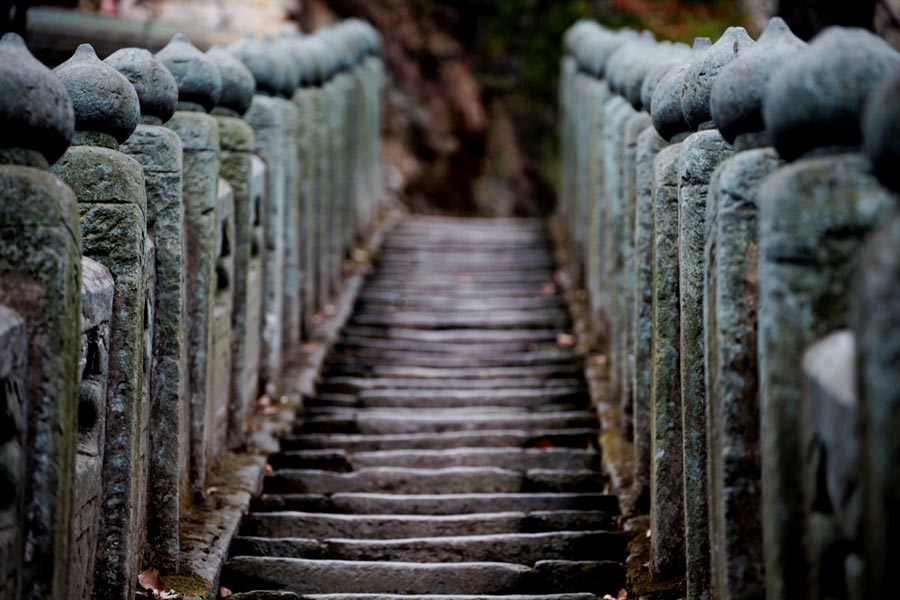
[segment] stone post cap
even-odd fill
[[[376,30],[368,23],[359,19],[352,18],[345,21],[347,28],[352,32],[355,39],[359,54],[359,59],[368,54],[378,54],[380,43],[380,37]]]
[[[874,166],[876,174],[886,186],[900,194],[900,131],[900,73],[895,73],[883,81],[868,100],[864,111],[863,128],[864,147]]]
[[[320,29],[313,33],[312,37],[316,44],[315,48],[319,66],[323,82],[331,79],[340,69],[338,57],[337,55],[338,51],[330,40],[325,31]]]
[[[806,48],[773,75],[767,86],[763,103],[764,122],[780,155],[787,160],[793,160],[814,149],[825,147],[858,147],[862,141],[860,121],[865,100],[884,79],[900,71],[900,54],[873,33],[857,28],[830,27],[817,35]]]
[[[317,65],[312,53],[308,36],[291,36],[289,47],[292,62],[295,66],[299,79],[299,83],[302,87],[317,82]]]
[[[256,92],[273,96],[280,94],[284,84],[280,80],[279,74],[280,70],[276,68],[273,57],[260,41],[251,35],[247,36],[231,44],[227,49],[232,55],[242,62],[256,80]]]
[[[686,62],[691,57],[691,47],[681,43],[676,43],[665,46],[661,44],[648,71],[641,82],[640,93],[640,103],[643,110],[650,112],[653,94],[658,84],[668,72],[677,66]]]
[[[75,132],[75,113],[66,86],[45,66],[32,56],[21,37],[14,33],[7,33],[0,38],[0,87],[8,92],[0,95],[0,130],[3,134],[0,138],[0,146],[8,148],[21,148],[39,153],[51,164],[58,160],[70,145]]]
[[[713,45],[692,59],[685,73],[681,104],[685,121],[693,131],[713,121],[710,109],[710,96],[712,87],[722,68],[751,47],[755,43],[743,27],[729,27]]]
[[[808,45],[792,33],[781,17],[772,17],[756,43],[722,69],[712,87],[710,98],[710,111],[714,121],[724,138],[731,144],[739,134],[761,132],[765,129],[762,112],[764,94],[772,74],[799,54]]]
[[[162,62],[146,49],[138,48],[123,48],[115,52],[103,61],[115,69],[127,78],[134,88],[139,99],[141,115],[158,118],[161,122],[169,121],[175,111],[178,98],[178,88],[175,78]]]
[[[180,34],[176,34],[167,46],[160,50],[155,56],[165,65],[175,78],[178,88],[178,103],[196,104],[207,112],[211,111],[219,101],[222,90],[222,77],[213,61],[191,43],[187,36]]]
[[[218,106],[234,111],[240,116],[246,113],[249,109],[256,90],[256,81],[251,73],[244,64],[223,47],[219,45],[213,45],[206,53],[209,58],[216,66],[221,74],[222,82],[222,89]]]
[[[628,81],[632,75],[631,71],[640,60],[643,54],[656,46],[655,37],[648,31],[638,32],[628,32],[624,39],[618,41],[606,62],[605,69],[605,75],[611,91],[625,97]]]
[[[564,49],[568,54],[575,55],[577,52],[577,46],[581,37],[590,35],[594,32],[599,32],[608,31],[595,21],[590,19],[579,19],[564,32],[563,37],[563,45]]]
[[[306,38],[306,44],[308,55],[309,65],[307,71],[309,78],[308,83],[315,85],[322,85],[329,77],[325,63],[326,61],[325,56],[328,50],[319,38],[313,35]]]
[[[277,83],[277,95],[290,99],[300,84],[300,76],[290,48],[290,41],[284,37],[267,37],[262,39],[262,48],[272,59],[271,63],[273,67]]]
[[[575,55],[579,68],[592,74],[599,78],[607,78],[608,63],[612,56],[623,44],[636,38],[638,34],[632,30],[628,29],[614,31],[598,28],[589,31],[575,40]]]
[[[697,37],[694,41],[691,53],[683,62],[672,67],[663,75],[656,85],[651,97],[650,110],[653,124],[660,136],[670,141],[677,135],[691,130],[685,118],[681,105],[682,96],[685,85],[685,78],[692,63],[701,54],[711,47],[711,39]]]
[[[127,78],[109,65],[101,61],[90,44],[81,44],[70,59],[55,68],[54,72],[68,90],[75,113],[75,129],[79,132],[98,133],[111,135],[121,144],[131,135],[139,122],[140,108],[137,92]]]

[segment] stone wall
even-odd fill
[[[888,565],[897,564],[900,500],[897,473],[900,402],[898,387],[900,201],[897,171],[900,112],[900,54],[876,36],[860,29],[828,28],[807,44],[794,36],[782,20],[774,17],[756,42],[741,28],[728,28],[715,43],[698,37],[691,48],[627,30],[611,31],[589,21],[578,22],[566,33],[560,92],[563,158],[559,204],[572,280],[586,289],[591,344],[609,367],[603,402],[615,406],[621,437],[607,449],[607,469],[628,468],[628,474],[615,473],[628,529],[641,532],[632,548],[630,591],[636,597],[715,599],[885,598],[895,594]]]
[[[244,40],[203,53],[180,34],[155,55],[140,48],[121,49],[102,62],[88,44],[52,72],[35,60],[18,36],[8,33],[0,43],[0,281],[0,403],[4,416],[0,446],[0,478],[5,486],[0,512],[0,598],[134,598],[139,573],[149,568],[189,581],[200,577],[215,594],[215,575],[194,571],[186,525],[220,505],[213,483],[248,445],[249,425],[261,397],[266,410],[298,402],[285,380],[320,316],[343,290],[345,261],[373,234],[384,199],[379,138],[383,76],[379,33],[364,22],[350,20],[305,36]]]

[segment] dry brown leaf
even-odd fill
[[[628,600],[628,595],[627,590],[623,588],[619,590],[618,595],[616,600]]]
[[[268,475],[273,475],[275,471],[271,464],[267,463],[265,467],[265,473]]]
[[[151,567],[138,575],[138,583],[143,589],[150,590],[156,593],[164,591],[165,590],[159,571],[155,568]]]
[[[554,296],[557,292],[557,288],[556,284],[552,281],[547,281],[549,282],[544,283],[542,287],[540,292],[542,296]]]
[[[557,336],[557,344],[560,346],[569,347],[575,345],[575,339],[574,335],[565,333],[558,333]]]
[[[257,405],[259,408],[263,408],[267,407],[271,405],[271,400],[270,396],[264,394],[264,395],[260,396],[257,401]]]
[[[223,586],[220,586],[219,594],[221,598],[227,597],[232,595],[232,591],[227,588]]]

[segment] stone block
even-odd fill
[[[70,585],[69,598],[90,598],[94,585],[94,575],[103,510],[103,467],[109,368],[110,337],[115,283],[111,274],[106,267],[88,258],[82,258],[80,383],[77,416],[77,449],[74,488]]]
[[[661,149],[654,160],[653,238],[654,242],[652,296],[651,417],[652,461],[651,466],[651,529],[653,537],[652,571],[663,578],[683,574],[685,566],[684,543],[684,493],[682,427],[679,357],[680,328],[678,282],[678,169],[680,142]]]
[[[715,172],[710,183],[706,220],[704,311],[706,391],[711,560],[713,597],[761,597],[765,594],[760,497],[759,400],[757,371],[758,241],[758,192],[762,180],[777,169],[779,162],[775,150],[763,148],[738,153],[724,161]]]
[[[226,450],[228,436],[232,361],[231,349],[232,345],[232,314],[235,253],[235,225],[233,188],[221,177],[218,182],[216,215],[217,219],[214,242],[216,260],[210,329],[210,359],[207,363],[209,387],[206,421],[209,429],[208,444],[205,449],[207,465],[211,468]]]
[[[25,322],[18,314],[5,306],[0,305],[0,408],[4,424],[2,437],[0,441],[0,480],[4,486],[0,502],[0,596],[13,600],[20,597],[25,545],[25,531],[22,525],[25,519],[24,489],[26,484],[26,427],[28,414],[27,377],[28,340]]]
[[[312,217],[315,229],[319,233],[316,237],[316,265],[315,286],[317,291],[315,306],[316,313],[320,311],[329,303],[331,290],[330,285],[329,268],[330,234],[331,230],[329,217],[332,198],[331,187],[331,137],[326,115],[329,98],[324,88],[316,88],[310,121],[313,125],[314,144],[316,159],[313,169],[313,176],[315,192],[315,205]]]
[[[603,290],[603,283],[600,263],[602,236],[600,228],[604,196],[604,139],[603,135],[604,119],[604,107],[611,95],[607,83],[591,78],[588,82],[588,107],[592,108],[588,121],[584,126],[590,130],[587,161],[588,175],[588,204],[583,225],[586,229],[584,249],[585,257],[585,286],[588,291],[592,322],[597,327],[601,322],[600,300]]]
[[[309,87],[302,87],[297,90],[292,99],[299,111],[300,125],[298,129],[298,145],[300,169],[300,192],[301,196],[300,227],[302,315],[304,331],[308,332],[312,330],[316,299],[316,274],[318,259],[316,238],[319,233],[315,226],[315,163],[317,159],[315,144],[316,139],[314,118],[316,89]]]

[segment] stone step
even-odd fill
[[[400,514],[443,515],[500,512],[520,512],[574,510],[590,510],[603,512],[607,516],[601,529],[615,528],[615,518],[620,513],[616,496],[605,494],[543,493],[458,494],[395,494],[339,493],[330,495],[316,494],[291,494],[279,495],[265,494],[254,501],[252,508],[255,512],[286,511],[315,512],[346,514]]]
[[[537,341],[517,340],[505,342],[482,343],[466,342],[436,342],[354,336],[341,338],[335,347],[335,351],[344,352],[349,350],[368,349],[415,352],[426,352],[434,354],[488,355],[492,354],[543,351],[548,351],[560,348],[556,340]]]
[[[425,297],[395,292],[364,291],[357,303],[361,306],[408,308],[432,307],[437,306],[443,307],[452,302],[454,307],[463,310],[504,309],[525,309],[563,307],[564,303],[560,297],[551,295],[537,295],[525,297],[517,296],[488,296],[476,298],[461,298],[452,294],[436,294]]]
[[[590,399],[583,389],[555,388],[550,387],[535,395],[536,390],[523,389],[523,394],[507,393],[498,395],[493,393],[500,391],[510,392],[514,390],[440,390],[395,389],[389,394],[370,394],[366,391],[361,391],[358,395],[346,394],[322,394],[306,401],[306,405],[311,410],[324,407],[365,410],[393,409],[400,410],[445,410],[464,409],[479,410],[483,408],[502,409],[506,408],[526,412],[545,412],[555,406],[585,407]],[[464,391],[483,392],[480,394],[467,395],[454,393]],[[411,394],[407,392],[423,392],[418,394]],[[424,391],[432,393],[430,398]]]
[[[371,407],[356,406],[357,396],[350,394],[337,394],[329,393],[317,396],[316,400],[303,408],[303,414],[307,417],[327,415],[338,415],[350,418],[364,418],[368,415],[440,415],[453,416],[463,414],[490,416],[516,414],[538,414],[573,411],[582,411],[586,409],[584,402],[569,402],[565,401],[529,406],[495,406],[480,404],[476,406],[456,407],[405,406]]]
[[[283,469],[265,477],[264,490],[268,493],[319,493],[360,492],[414,494],[435,493],[503,493],[528,492],[601,492],[606,482],[597,471],[585,469],[575,470],[547,469],[515,470],[496,467],[453,467],[434,469],[402,467],[365,467],[351,472],[344,473],[325,470],[303,469]]]
[[[398,450],[349,454],[342,450],[288,452],[270,457],[269,464],[276,469],[322,469],[336,471],[346,471],[355,468],[392,466],[397,467],[437,469],[455,467],[494,467],[518,470],[541,469],[556,469],[569,470],[590,469],[596,466],[597,454],[595,450],[566,448],[530,449],[502,448],[457,448],[446,450]]]
[[[488,311],[469,314],[449,311],[443,313],[429,312],[408,312],[395,313],[355,312],[351,319],[351,323],[370,326],[399,326],[429,329],[466,328],[539,328],[548,327],[567,328],[571,321],[570,314],[561,310],[510,311]]]
[[[463,514],[459,515],[382,515],[370,514],[356,515],[319,513],[285,512],[251,513],[243,519],[239,535],[266,537],[303,537],[312,538],[395,539],[400,538],[547,532],[552,531],[580,531],[603,530],[609,522],[609,515],[602,511],[547,511]]]
[[[588,428],[597,426],[596,414],[589,411],[574,411],[551,413],[500,413],[486,414],[473,411],[470,415],[461,410],[454,414],[447,411],[434,415],[427,411],[411,411],[390,413],[379,411],[370,411],[355,415],[321,415],[308,417],[298,431],[313,433],[351,433],[374,435],[389,435],[394,434],[509,429],[559,429]]]
[[[341,371],[348,375],[371,372],[374,367],[389,364],[401,366],[430,367],[471,367],[475,366],[518,367],[553,364],[579,364],[583,358],[581,354],[565,351],[553,350],[522,353],[505,353],[492,356],[471,357],[461,356],[436,356],[413,352],[402,352],[380,351],[369,354],[357,353],[350,357],[339,355],[332,356],[325,362],[331,371]]]
[[[534,567],[498,562],[468,563],[417,563],[361,561],[315,560],[290,558],[236,557],[227,562],[222,574],[221,585],[235,591],[270,589],[290,591],[300,594],[345,593],[404,594],[490,594],[595,592],[616,594],[624,583],[624,570],[621,563],[609,561],[540,561]]]
[[[573,389],[585,386],[580,380],[572,378],[563,378],[549,379],[538,377],[499,378],[491,379],[438,379],[367,377],[328,376],[318,387],[318,392],[354,393],[364,389],[405,388],[430,389],[509,389],[522,388],[541,389],[567,387]]]
[[[458,329],[426,330],[396,327],[369,327],[349,324],[344,330],[344,336],[351,336],[379,337],[383,339],[397,339],[435,343],[488,343],[516,341],[538,342],[543,341],[553,341],[557,339],[558,331],[554,329],[496,330],[470,329]]]
[[[231,556],[264,556],[363,561],[436,562],[472,562],[495,561],[532,565],[542,560],[624,560],[629,534],[606,531],[588,531],[584,532],[552,532],[532,534],[516,534],[398,539],[394,540],[314,539],[298,538],[236,537],[231,547]]]
[[[351,452],[410,449],[444,449],[476,446],[529,448],[538,447],[563,447],[586,448],[594,446],[598,433],[597,429],[580,429],[532,431],[510,430],[490,430],[470,432],[460,432],[384,435],[344,434],[307,434],[286,436],[282,441],[282,450],[320,449],[341,448]]]
[[[309,594],[300,596],[295,600],[598,600],[594,594],[586,593],[574,593],[572,594],[521,595],[492,595],[488,596],[480,595],[397,595],[372,594]]]
[[[526,367],[465,367],[459,368],[437,367],[433,368],[425,367],[414,367],[390,365],[375,366],[372,370],[373,376],[380,377],[396,377],[426,379],[483,379],[539,377],[550,379],[575,377],[581,379],[581,366],[574,364],[553,364],[551,365],[533,365]]]

